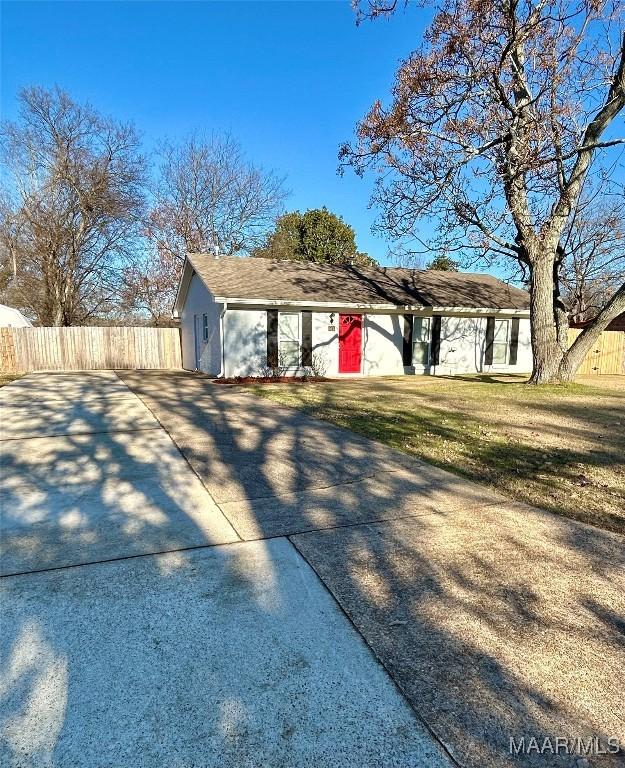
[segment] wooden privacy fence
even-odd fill
[[[173,328],[125,327],[25,327],[21,328],[0,328],[0,368],[6,372],[23,372],[53,370],[130,369],[137,368],[173,369],[182,367],[179,329]]]
[[[625,331],[604,331],[585,358],[582,364],[578,370],[578,374],[625,374]],[[581,333],[581,329],[569,329],[569,345],[571,345],[577,336]]]

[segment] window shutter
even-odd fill
[[[494,341],[495,321],[495,317],[487,317],[486,336],[486,341],[484,357],[484,364],[488,366],[493,365],[493,347]]]
[[[519,328],[519,318],[513,318],[511,324],[510,350],[509,353],[509,365],[516,365],[517,361],[518,346]]]
[[[313,363],[312,348],[312,312],[308,311],[304,311],[300,314],[302,315],[302,345],[301,354],[302,366],[307,367],[312,367]]]
[[[278,368],[278,310],[267,310],[267,365],[271,368]]]
[[[441,329],[441,316],[434,316],[432,319],[432,335],[431,344],[430,363],[432,366],[436,366],[440,364],[440,351]]]
[[[403,366],[412,366],[412,349],[413,327],[413,316],[409,314],[405,314],[404,317],[403,342]]]

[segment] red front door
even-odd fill
[[[361,357],[362,315],[356,314],[339,314],[339,373],[361,373]]]

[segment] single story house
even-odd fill
[[[181,322],[183,367],[219,376],[301,375],[306,372],[330,377],[372,375],[481,373],[486,372],[529,372],[532,367],[528,294],[490,275],[377,267],[343,266],[190,253],[185,262],[173,313]]]
[[[32,327],[32,323],[23,315],[21,311],[15,308],[0,304],[0,327]]]

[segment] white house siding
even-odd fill
[[[333,313],[325,312],[312,312],[313,368],[318,375],[331,376],[336,376],[338,372],[338,312]]]
[[[17,309],[4,305],[0,305],[0,327],[31,327],[32,323]]]
[[[533,363],[531,340],[531,330],[529,318],[521,318],[519,324],[519,337],[518,346],[517,365],[510,369],[519,372],[528,373],[532,371]]]
[[[445,375],[456,373],[476,373],[482,371],[484,350],[486,341],[486,330],[487,318],[483,316],[479,317],[465,317],[443,316],[441,320],[440,349],[439,364],[436,368],[436,373]]]
[[[363,317],[363,375],[396,375],[404,373],[403,356],[403,333],[404,319],[403,314],[370,314]]]
[[[434,368],[414,371],[417,375],[427,372],[446,375],[487,372],[530,372],[532,365],[529,319],[520,317],[517,366],[485,366],[483,361],[486,338],[487,314],[476,316],[459,315],[441,317],[440,364]],[[267,374],[267,313],[265,308],[248,308],[228,306],[223,319],[225,359],[225,377],[260,376]],[[363,312],[362,336],[363,340],[362,375],[400,375],[404,373],[403,359],[403,313],[381,314]],[[221,332],[220,315],[223,305],[217,303],[195,275],[191,281],[182,316],[183,362],[184,368],[195,369],[195,360],[193,318],[208,312],[209,328],[209,343],[200,342],[200,370],[215,375],[221,374]],[[313,368],[315,373],[331,377],[338,377],[338,342],[339,310],[312,313]],[[290,308],[274,307],[279,311],[297,311]]]
[[[226,357],[226,377],[263,375],[267,369],[266,344],[267,321],[266,310],[235,308],[228,307],[224,320],[224,330]],[[363,341],[363,373],[367,375],[381,375],[402,374],[404,370],[402,361],[403,315],[395,314],[363,315],[362,337]],[[312,312],[313,369],[316,374],[334,377],[338,375],[338,331],[339,311],[331,312]],[[283,311],[294,311],[285,307]]]
[[[228,308],[224,317],[225,376],[229,378],[237,376],[261,376],[267,372],[267,315],[266,310],[248,309],[234,309]]]
[[[516,366],[484,366],[484,351],[486,343],[486,335],[487,315],[481,315],[476,317],[460,316],[443,316],[441,320],[441,338],[439,364],[435,370],[435,374],[446,375],[491,372],[530,372],[532,367],[532,360],[529,318],[519,318],[519,336]]]
[[[196,370],[195,332],[194,325],[197,317],[198,324],[200,360],[198,369],[212,375],[219,375],[221,371],[221,352],[220,319],[223,305],[214,301],[213,297],[198,276],[194,275],[191,279],[183,309],[181,313],[182,347],[183,368],[190,370]],[[208,342],[204,342],[202,338],[202,314],[208,314]]]

